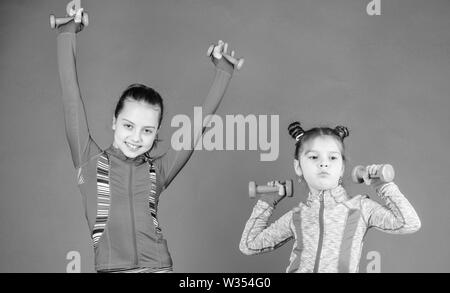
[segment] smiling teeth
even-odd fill
[[[126,144],[129,148],[133,150],[138,150],[136,149],[140,148],[140,146],[136,146],[132,144],[126,143]]]

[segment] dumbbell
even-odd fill
[[[236,66],[237,70],[239,70],[242,68],[244,61],[244,59],[243,58],[237,59],[230,55],[223,53],[221,53],[225,58],[235,66]],[[215,47],[215,45],[213,44],[208,48],[207,55],[209,58],[212,54]]]
[[[88,26],[89,22],[89,18],[87,13],[83,12],[83,8],[81,8],[80,4],[80,0],[72,0],[67,4],[66,9],[67,17],[60,18],[56,18],[52,13],[50,16],[50,25],[52,29],[54,29],[61,25],[65,24],[73,20],[77,23],[76,16],[77,12],[81,9],[81,17],[80,21],[82,22],[84,26]]]
[[[279,189],[279,186],[257,185],[254,181],[250,181],[249,184],[249,197],[252,198],[256,197],[257,194],[272,193],[278,193]],[[284,182],[279,182],[285,186],[286,194],[286,196],[291,197],[293,196],[293,181],[291,180],[287,180]]]
[[[65,24],[73,20],[74,20],[75,17],[70,17],[56,18],[53,14],[51,15],[50,16],[50,25],[52,29],[54,29],[61,25]],[[88,26],[89,22],[88,14],[83,12],[82,15],[82,22],[84,26]]]
[[[395,172],[393,166],[389,164],[383,164],[385,165],[380,165],[377,170],[375,175],[371,175],[370,174],[369,179],[379,179],[383,182],[392,182],[395,176]],[[366,167],[360,165],[355,167],[354,167],[352,171],[352,179],[354,183],[362,183],[364,182],[363,178],[367,176],[367,171]]]

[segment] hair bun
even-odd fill
[[[290,133],[291,137],[297,141],[299,141],[304,134],[305,132],[301,126],[300,122],[297,121],[292,123],[288,126],[289,135]]]
[[[349,131],[347,127],[343,126],[337,126],[335,129],[336,134],[343,140],[345,138],[349,136]]]

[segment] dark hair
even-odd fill
[[[349,132],[347,127],[342,126],[338,126],[333,129],[328,127],[317,127],[310,129],[306,131],[302,129],[300,122],[297,121],[290,124],[288,128],[289,133],[296,141],[295,146],[296,146],[294,155],[295,159],[299,160],[299,155],[303,149],[303,145],[308,141],[320,136],[329,136],[333,137],[341,143],[342,149],[342,157],[345,162],[344,147],[344,143],[343,141],[345,137],[349,136]]]
[[[118,101],[114,112],[114,116],[116,119],[124,107],[125,101],[128,99],[133,100],[139,102],[145,102],[151,105],[157,106],[160,108],[160,112],[158,128],[162,125],[161,124],[163,117],[164,108],[163,104],[163,100],[159,93],[153,89],[142,84],[132,84],[124,91]]]

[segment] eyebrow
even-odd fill
[[[131,121],[125,118],[123,118],[121,119],[131,124],[135,125],[136,124]],[[156,129],[156,127],[154,126],[144,126],[144,128],[151,128]]]
[[[311,152],[318,153],[320,152],[316,150],[309,150],[305,152],[305,156],[306,155]],[[341,154],[341,152],[337,151],[332,151],[327,153],[334,154]]]

